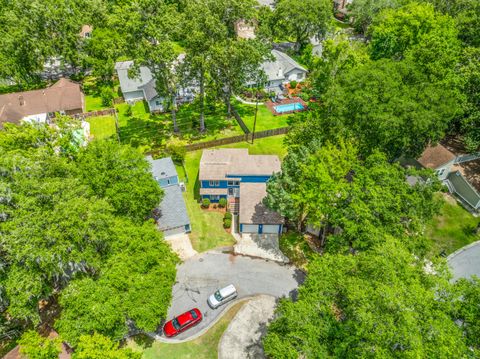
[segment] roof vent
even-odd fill
[[[161,172],[161,175],[166,175],[166,173],[165,172]]]

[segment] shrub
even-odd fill
[[[231,220],[232,218],[232,214],[230,212],[226,212],[224,216],[224,220],[228,220],[227,219]]]
[[[231,219],[225,219],[223,225],[224,228],[226,229],[231,228],[231,223],[232,223]]]
[[[173,161],[177,163],[183,163],[186,155],[186,150],[184,144],[179,141],[175,141],[168,144],[166,149],[169,154],[172,158]]]
[[[290,84],[290,88],[292,89],[296,89],[296,88],[298,84],[298,82],[296,81],[291,81]]]
[[[225,208],[227,204],[227,202],[226,198],[220,198],[219,202],[218,204],[219,208]]]
[[[204,198],[202,201],[202,208],[209,208],[210,204],[210,200],[208,198]]]
[[[114,93],[112,89],[108,87],[103,87],[101,90],[100,94],[102,101],[103,106],[110,107],[112,106],[112,101],[114,97]]]
[[[129,104],[128,103],[127,108],[125,112],[126,116],[130,116],[129,117],[133,115],[133,109],[131,104]]]

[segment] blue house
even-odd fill
[[[216,150],[205,150],[202,155],[199,175],[201,199],[207,198],[214,203],[218,202],[222,197],[228,200],[230,210],[234,215],[238,214],[239,233],[255,233],[259,234],[276,233],[281,233],[283,225],[283,218],[263,205],[262,201],[266,194],[266,183],[274,173],[281,172],[281,162],[277,156],[267,155],[249,155],[248,149],[220,149]]]
[[[172,160],[170,157],[155,160],[148,155],[147,160],[150,162],[152,175],[164,192],[164,197],[158,208],[155,209],[155,218],[159,229],[164,233],[165,237],[178,234],[191,232],[191,226],[186,207],[180,186],[177,172]]]

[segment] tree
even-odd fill
[[[23,333],[18,343],[20,347],[20,353],[28,359],[57,359],[61,351],[61,341],[57,338],[53,339],[47,338],[40,336],[35,330],[30,330]]]
[[[322,98],[322,106],[317,110],[311,111],[294,122],[292,131],[288,134],[288,143],[304,143],[318,137],[334,141],[338,136],[356,138],[361,155],[366,155],[377,149],[386,154],[392,161],[403,154],[413,157],[419,156],[428,143],[434,143],[443,138],[446,130],[453,119],[462,112],[462,101],[456,88],[450,88],[440,83],[433,83],[415,65],[408,61],[395,62],[384,59],[359,66],[341,75]]]
[[[75,351],[72,356],[73,359],[140,359],[142,355],[141,353],[134,353],[130,348],[120,349],[117,343],[115,343],[110,339],[95,332],[92,336],[86,335],[81,336]]]
[[[274,13],[276,26],[280,34],[288,38],[292,35],[295,40],[297,52],[309,42],[310,38],[323,36],[327,30],[333,14],[333,6],[330,0],[278,0],[275,5]]]
[[[150,331],[156,330],[162,318],[165,318],[171,299],[171,286],[175,279],[177,258],[173,256],[167,243],[162,240],[159,232],[152,224],[147,222],[142,226],[135,225],[124,220],[119,220],[112,228],[112,237],[116,239],[111,245],[111,255],[100,265],[100,278],[88,277],[74,281],[63,291],[59,301],[62,308],[62,314],[55,324],[58,331],[67,342],[75,346],[82,334],[96,332],[117,340],[122,339],[128,332],[129,326],[133,325],[141,330]]]
[[[142,221],[150,215],[152,209],[161,202],[162,191],[151,175],[149,164],[138,151],[128,146],[120,146],[114,142],[102,141],[95,141],[80,151],[78,156],[77,169],[79,177],[91,190],[91,194],[108,199],[118,215],[123,215],[137,221]]]
[[[300,289],[297,301],[283,300],[277,310],[277,317],[270,325],[263,343],[267,356],[277,358],[319,357],[349,358],[366,357],[468,357],[469,351],[463,338],[461,329],[450,316],[450,307],[447,293],[450,291],[445,267],[437,266],[437,274],[428,274],[424,269],[424,260],[415,257],[397,240],[387,237],[370,251],[361,252],[355,255],[329,254],[314,259],[308,267],[308,278]]]
[[[356,31],[363,34],[366,34],[368,28],[378,13],[385,9],[393,8],[397,8],[409,2],[411,0],[355,0],[349,7],[350,12],[349,14],[353,21],[353,25]]]
[[[175,266],[178,259],[172,252],[151,220],[146,220],[147,215],[160,199],[160,189],[150,173],[148,163],[140,153],[130,148],[107,142],[90,143],[86,148],[73,147],[68,151],[64,150],[70,140],[68,133],[72,129],[67,122],[55,127],[37,125],[7,126],[0,134],[0,273],[0,312],[2,325],[19,324],[24,328],[41,323],[39,301],[54,302],[60,297],[60,304],[69,303],[63,309],[58,331],[71,343],[76,343],[81,335],[92,332],[98,328],[113,338],[122,337],[133,323],[139,328],[153,330],[166,314],[171,297],[171,287],[175,279]]]
[[[305,221],[314,226],[322,229],[321,241],[327,251],[350,250],[365,250],[382,241],[386,233],[403,239],[408,247],[420,249],[425,245],[420,234],[425,223],[432,218],[439,206],[433,197],[438,187],[429,173],[418,173],[417,176],[423,177],[422,184],[411,186],[405,181],[406,173],[399,165],[388,163],[384,155],[376,152],[362,161],[358,157],[357,149],[348,142],[340,141],[337,146],[327,143],[320,147],[307,149],[301,147],[288,154],[282,166],[282,174],[274,176],[267,186],[267,205],[298,224],[299,231]]]

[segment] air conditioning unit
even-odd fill
[[[186,187],[184,182],[180,182],[179,185],[182,192],[185,192],[186,191]]]

